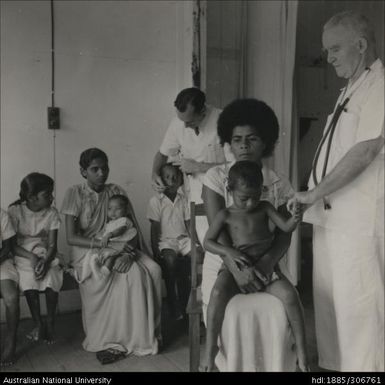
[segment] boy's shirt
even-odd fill
[[[190,219],[189,207],[187,198],[183,191],[182,185],[178,190],[174,202],[173,202],[163,193],[155,195],[150,199],[147,212],[147,219],[160,222],[161,232],[161,240],[170,239],[175,239],[188,236],[185,221]]]
[[[0,234],[0,250],[2,246],[2,241],[10,238],[16,234],[16,233],[13,227],[10,219],[8,214],[4,210],[0,209],[0,219],[1,223]]]

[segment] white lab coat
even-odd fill
[[[316,332],[320,366],[329,370],[346,371],[384,371],[384,147],[369,166],[354,180],[327,198],[331,206],[331,210],[324,210],[322,199],[305,212],[304,221],[314,224],[313,252],[314,264],[313,277]],[[356,143],[384,136],[384,66],[378,58],[351,87],[344,88],[336,104],[341,103],[346,97],[350,99],[337,124],[333,140],[326,175],[330,172],[342,158]],[[317,165],[317,176],[320,180],[327,145],[323,146]],[[315,187],[311,176],[309,183],[309,188]],[[325,130],[328,126],[331,116],[329,116]]]

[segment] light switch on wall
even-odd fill
[[[48,107],[48,128],[51,129],[60,129],[60,109],[57,107]]]

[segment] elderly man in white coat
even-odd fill
[[[376,54],[374,34],[365,16],[349,11],[336,14],[325,24],[322,39],[328,62],[333,65],[338,76],[348,80],[337,101],[333,114],[328,118],[323,137],[316,152],[308,192],[297,192],[288,207],[296,201],[309,206],[304,216],[305,221],[313,224],[313,275],[316,333],[320,367],[338,371],[384,371],[384,66]]]

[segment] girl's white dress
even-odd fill
[[[12,237],[16,234],[13,228],[12,224],[8,215],[6,211],[0,209],[0,226],[1,224],[0,233],[0,250],[2,247],[2,242]],[[14,258],[8,258],[0,264],[0,280],[11,280],[18,283],[18,275],[16,269],[14,265]]]
[[[17,235],[17,245],[46,259],[48,245],[48,239],[49,231],[54,230],[58,230],[60,226],[60,217],[56,208],[52,207],[36,212],[30,210],[24,202],[18,205],[14,205],[9,208],[8,212]],[[44,278],[36,281],[33,267],[29,259],[15,255],[15,260],[16,268],[19,274],[19,285],[21,290],[33,290],[44,291],[47,287],[57,292],[60,291],[63,281],[63,271],[59,264],[59,258],[54,258]]]

